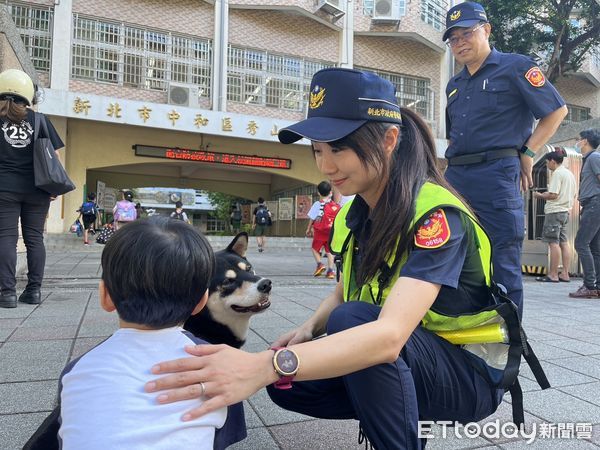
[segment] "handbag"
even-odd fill
[[[106,244],[115,232],[115,231],[112,227],[106,226],[107,227],[103,228],[96,239],[96,242],[100,244]]]
[[[75,185],[70,179],[67,174],[55,152],[54,146],[48,137],[49,135],[45,115],[35,112],[34,126],[35,130],[34,136],[33,157],[34,183],[36,187],[54,196],[62,195],[75,189]],[[39,137],[40,126],[43,130],[44,137]]]

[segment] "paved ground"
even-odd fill
[[[69,248],[55,248],[48,253],[43,303],[37,307],[21,304],[15,309],[0,309],[0,448],[7,450],[20,448],[54,406],[57,389],[57,379],[64,365],[111,334],[117,325],[116,315],[106,313],[98,307],[97,286],[101,245],[83,249],[78,246]],[[596,449],[600,447],[600,307],[600,300],[570,300],[566,294],[577,287],[579,279],[571,283],[545,284],[528,279],[525,284],[525,325],[535,349],[543,363],[553,388],[542,392],[537,386],[528,368],[524,367],[521,374],[528,429],[537,426],[538,437],[531,446],[521,438],[457,438],[451,430],[446,439],[442,439],[440,427],[433,428],[437,438],[429,441],[428,449],[460,449],[473,448]],[[311,278],[313,263],[309,251],[287,251],[273,248],[262,255],[251,249],[249,256],[257,272],[274,280],[272,307],[253,319],[246,350],[263,350],[279,335],[305,320],[317,306],[321,297],[334,284],[331,280]],[[245,404],[249,437],[234,448],[239,449],[349,449],[362,448],[357,444],[358,428],[356,421],[324,421],[284,411],[271,403],[263,389]],[[485,422],[499,419],[502,424],[511,418],[511,410],[508,397],[496,414]],[[562,426],[563,439],[543,437],[558,433]]]

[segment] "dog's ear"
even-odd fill
[[[227,248],[226,250],[233,252],[237,254],[242,257],[245,257],[248,247],[248,235],[246,232],[242,232],[237,235],[234,238]]]

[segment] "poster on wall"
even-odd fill
[[[279,204],[278,219],[284,221],[291,221],[293,217],[293,210],[294,198],[279,198]]]
[[[112,211],[117,201],[117,190],[113,188],[107,187],[105,187],[104,196],[104,209],[107,211]]]
[[[241,205],[242,219],[242,223],[245,224],[250,224],[252,223],[251,214],[251,205],[249,204],[243,204],[245,205]]]
[[[273,201],[266,201],[267,207],[271,214],[272,221],[274,222],[277,220],[278,216],[278,206],[279,204],[277,200]]]
[[[105,193],[106,184],[103,182],[98,180],[97,182],[96,193],[96,202],[98,206],[99,209],[105,209],[104,205]]]
[[[312,205],[312,197],[308,195],[296,195],[296,213],[295,215],[296,219],[308,219],[308,213]]]

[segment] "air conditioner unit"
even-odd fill
[[[170,83],[168,90],[168,103],[172,105],[189,107],[194,108],[199,108],[199,91],[198,87],[186,85],[182,85],[174,83]]]
[[[347,0],[318,0],[318,10],[321,10],[337,17],[340,17],[345,14],[345,8]]]
[[[373,21],[383,21],[381,22],[390,21],[399,21],[401,16],[401,0],[374,0],[373,15],[372,17]]]

